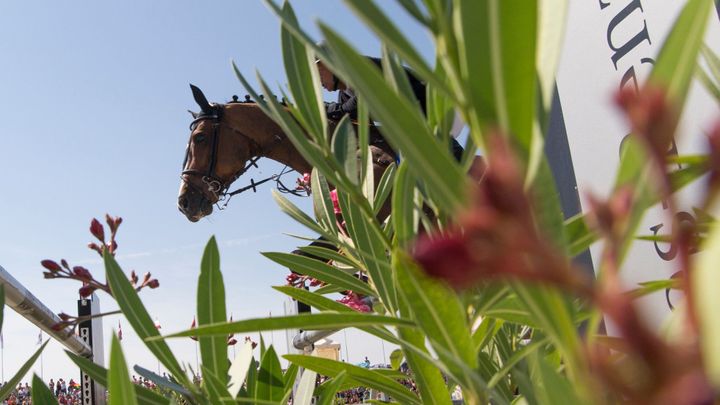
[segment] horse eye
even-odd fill
[[[194,142],[199,143],[204,142],[205,140],[205,135],[203,134],[199,134],[194,137]]]

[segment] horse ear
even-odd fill
[[[197,87],[191,84],[190,85],[193,95],[196,102],[200,107],[203,113],[211,113],[212,109],[210,104],[201,90]]]
[[[192,111],[191,110],[187,110],[189,114],[190,113],[193,117],[195,119],[197,119],[200,114]]]

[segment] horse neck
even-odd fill
[[[300,173],[310,172],[312,168],[297,150],[278,125],[269,117],[254,103],[227,104],[224,113],[224,119],[233,129],[254,141],[260,148],[260,155],[288,166]]]

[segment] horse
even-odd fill
[[[210,103],[200,89],[191,85],[192,94],[200,109],[200,113],[193,113],[193,120],[190,126],[191,133],[187,146],[181,176],[181,181],[177,204],[179,209],[189,221],[196,222],[213,212],[213,206],[223,199],[229,197],[242,190],[255,187],[258,183],[254,183],[240,190],[229,192],[232,183],[239,178],[262,156],[283,164],[301,174],[310,172],[312,167],[297,150],[279,126],[255,103],[246,98],[246,101],[234,101],[226,104]],[[388,166],[395,162],[396,156],[391,147],[385,142],[377,129],[370,125],[370,150],[372,155],[374,179],[377,183]],[[389,216],[389,204],[385,206],[377,217],[382,218]],[[336,123],[330,121],[328,126],[331,134]]]

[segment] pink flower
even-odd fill
[[[333,204],[334,212],[336,214],[341,214],[341,211],[338,200],[337,191],[338,190],[334,189],[330,192],[330,197]]]
[[[346,296],[336,302],[341,303],[351,308],[356,311],[366,313],[372,310],[370,306],[365,302],[365,298],[362,296],[353,292],[349,292]]]

